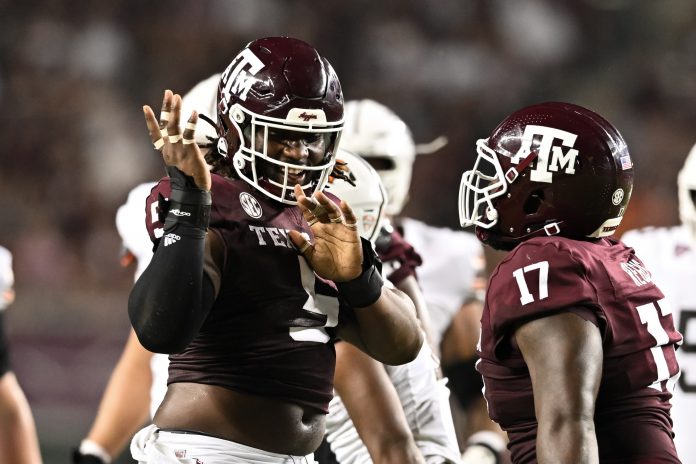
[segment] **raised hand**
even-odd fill
[[[361,242],[357,229],[356,217],[347,202],[341,201],[340,208],[321,192],[315,192],[312,198],[307,198],[300,186],[296,184],[294,191],[299,206],[314,235],[314,244],[310,243],[297,231],[290,231],[291,240],[305,257],[315,272],[321,277],[338,282],[343,282],[351,280],[359,276],[362,272],[362,263],[363,259]]]
[[[189,118],[182,136],[180,132],[180,115],[182,103],[181,96],[166,89],[164,96],[159,123],[152,110],[147,104],[143,108],[144,114],[150,137],[155,149],[161,151],[163,159],[166,165],[176,167],[185,174],[192,177],[198,188],[209,192],[212,184],[210,172],[202,153],[194,140],[195,130],[198,118],[198,114],[194,111]]]

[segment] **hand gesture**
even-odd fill
[[[314,235],[314,244],[309,243],[298,231],[290,231],[291,240],[305,257],[315,272],[321,277],[338,282],[349,281],[359,276],[362,272],[362,248],[355,216],[347,202],[341,201],[340,208],[321,192],[315,192],[312,198],[307,198],[300,186],[296,184],[294,191],[299,206]]]
[[[165,90],[159,124],[150,106],[144,105],[143,111],[150,136],[155,149],[161,151],[163,159],[166,165],[175,167],[185,174],[192,177],[198,188],[205,191],[210,191],[212,183],[209,168],[198,146],[194,141],[195,130],[198,116],[195,110],[189,118],[182,137],[179,124],[182,100],[180,95],[174,94],[169,90]]]

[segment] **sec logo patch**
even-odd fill
[[[247,214],[251,217],[257,219],[261,217],[262,213],[262,209],[258,201],[250,194],[246,192],[242,192],[239,196],[240,202],[242,207]]]

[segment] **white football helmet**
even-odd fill
[[[343,133],[341,138],[340,147],[358,154],[369,161],[375,168],[381,177],[389,196],[389,203],[387,207],[387,215],[399,215],[407,201],[412,175],[412,168],[416,154],[416,147],[410,130],[403,120],[387,107],[373,100],[364,99],[346,102]]]
[[[156,183],[142,183],[132,189],[129,193],[126,202],[118,208],[115,219],[117,229],[122,241],[123,246],[135,256],[137,263],[135,278],[137,279],[147,266],[152,258],[152,243],[148,234],[145,222],[146,220],[146,200]],[[157,212],[153,210],[151,215],[154,221],[158,218]],[[154,202],[153,207],[157,207],[157,202]]]
[[[692,248],[696,249],[696,145],[694,145],[687,157],[685,163],[678,176],[678,189],[679,213],[681,221],[688,231],[691,239]]]
[[[200,115],[202,114],[215,121],[217,117],[217,93],[221,74],[217,73],[202,81],[197,84],[187,93],[182,98],[182,106],[180,115],[180,124],[182,133],[191,114],[194,109]],[[209,144],[217,139],[217,133],[215,127],[207,123],[199,118],[194,137],[195,142],[198,146]]]
[[[359,156],[344,149],[339,148],[337,155],[337,164],[344,161],[347,169],[346,174],[355,184],[354,186],[344,179],[333,177],[328,185],[327,190],[339,198],[348,202],[356,216],[359,234],[374,243],[379,233],[388,203],[387,192],[377,171],[366,161]]]
[[[12,256],[11,252],[0,245],[0,310],[4,310],[10,304],[14,301],[14,292],[13,288],[14,284],[14,275],[12,265]]]

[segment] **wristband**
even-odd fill
[[[92,440],[88,439],[83,439],[80,444],[78,451],[81,455],[88,456],[94,456],[98,458],[106,464],[110,464],[112,459],[108,452],[100,445]]]
[[[195,189],[190,188],[180,189],[173,186],[170,196],[170,202],[176,202],[182,204],[200,206],[210,206],[212,202],[211,192],[195,188]]]
[[[380,273],[381,264],[371,244],[368,240],[361,238],[363,254],[363,272],[356,278],[350,281],[344,282],[336,282],[337,288],[342,298],[353,308],[361,308],[369,306],[375,303],[381,295],[382,288],[384,281]]]
[[[468,438],[466,448],[462,456],[462,462],[465,464],[473,463],[486,464],[499,464],[502,462],[501,455],[504,451],[506,447],[506,442],[500,435],[492,431],[482,430],[473,434]]]
[[[178,225],[185,225],[203,231],[208,229],[210,219],[211,203],[211,199],[210,192],[187,192],[172,190],[171,198],[168,203],[168,210],[164,225],[164,230],[170,230]],[[208,203],[189,203],[177,201],[177,197],[186,199],[194,197]],[[203,193],[207,194],[207,198],[199,193]]]
[[[212,201],[211,193],[197,187],[192,177],[184,174],[181,170],[173,166],[167,166],[166,171],[170,178],[171,190],[170,198],[166,206],[166,218],[164,222],[164,226],[165,230],[172,230],[178,225],[184,225],[204,231],[208,229],[210,217],[210,212]],[[160,199],[160,211],[164,211],[161,197]]]
[[[489,447],[483,444],[473,444],[468,446],[463,453],[461,462],[464,464],[500,464],[500,461],[498,457],[498,453],[496,453]]]

